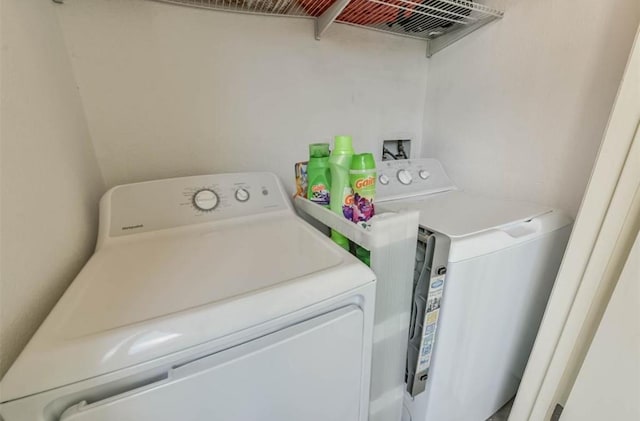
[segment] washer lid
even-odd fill
[[[396,211],[406,209],[411,209],[420,211],[419,221],[420,225],[430,230],[442,233],[452,238],[462,237],[471,235],[517,222],[525,221],[547,213],[553,210],[549,207],[526,202],[487,198],[478,194],[459,191],[451,191],[435,194],[422,196],[404,200],[398,200],[387,202],[377,205],[380,210]]]
[[[247,219],[231,224],[203,225],[193,230],[143,236],[135,241],[125,240],[101,248],[85,266],[2,381],[2,401],[10,400],[140,363],[268,321],[340,294],[374,280],[374,275],[367,267],[295,216],[288,215]]]

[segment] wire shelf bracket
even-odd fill
[[[326,11],[316,18],[315,23],[315,36],[316,40],[320,40],[322,35],[324,34],[329,27],[343,11],[348,4],[349,4],[351,0],[336,0]]]
[[[467,26],[450,31],[443,35],[432,39],[427,40],[427,57],[429,58],[435,54],[471,33],[493,21],[501,17],[488,17]]]

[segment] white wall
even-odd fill
[[[52,1],[46,0],[2,0],[1,23],[2,58],[1,73],[1,165],[0,332],[0,376],[2,376],[93,250],[97,224],[97,202],[104,187],[90,141],[86,124]]]
[[[334,25],[318,43],[313,36],[313,20],[274,18],[215,12],[145,1],[68,0],[59,11],[99,162],[108,186],[157,178],[215,172],[251,170],[275,171],[291,190],[294,162],[307,158],[307,143],[330,140],[334,134],[352,134],[357,151],[379,151],[383,137],[409,137],[415,139],[415,156],[419,156],[427,63],[424,43],[341,25]]]
[[[439,157],[454,180],[463,188],[505,197],[535,201],[564,209],[575,216],[580,203],[624,68],[640,16],[640,2],[636,0],[585,1],[581,0],[510,0],[503,20],[481,29],[431,58],[425,108],[423,155]]]

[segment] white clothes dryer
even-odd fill
[[[0,415],[6,421],[157,421],[246,420],[311,421],[341,420],[363,421],[367,419],[375,285],[374,272],[297,217],[277,177],[268,173],[239,173],[178,178],[119,186],[106,193],[101,202],[99,236],[96,251],[46,319],[0,383]]]

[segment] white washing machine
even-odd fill
[[[407,363],[404,421],[485,421],[515,395],[529,355],[570,234],[572,221],[560,211],[536,204],[494,199],[458,190],[450,180],[439,162],[433,159],[378,162],[379,184],[377,202],[377,211],[418,210],[420,223]]]
[[[307,421],[346,420],[363,421],[367,419],[375,284],[374,274],[363,264],[297,217],[276,176],[266,173],[242,173],[179,178],[119,186],[106,193],[101,202],[99,236],[96,251],[0,383],[0,415],[6,421],[155,421],[250,420]]]

